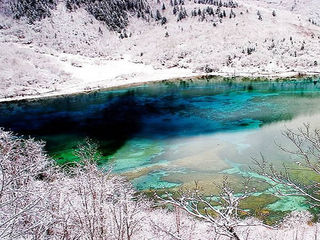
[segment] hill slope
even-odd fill
[[[316,74],[320,73],[320,27],[318,23],[320,10],[316,1],[296,0],[267,0],[253,1],[249,0],[235,1],[199,0],[194,1],[184,0],[151,0],[147,2],[133,1],[139,5],[128,5],[129,1],[115,1],[117,6],[126,3],[122,10],[106,9],[106,6],[95,6],[91,11],[85,1],[71,1],[74,5],[70,8],[67,1],[57,1],[49,9],[50,14],[30,22],[26,15],[17,19],[7,6],[9,1],[2,1],[0,28],[0,90],[0,98],[35,96],[78,92],[94,88],[105,87],[173,77],[205,74],[259,76],[257,75],[276,76],[294,75],[299,73]],[[110,19],[124,21],[116,27],[109,22]],[[99,72],[91,79],[92,71]],[[79,72],[87,72],[85,76],[79,76]],[[133,66],[126,69],[127,64]],[[112,18],[115,13],[118,17]]]

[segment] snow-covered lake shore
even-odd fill
[[[0,102],[4,102],[31,99],[35,99],[76,94],[119,87],[136,85],[154,81],[159,81],[168,79],[193,77],[199,75],[191,70],[178,68],[164,69],[156,69],[149,65],[141,63],[135,63],[127,59],[111,60],[100,58],[93,58],[69,54],[49,54],[37,53],[38,58],[29,59],[27,66],[23,64],[18,64],[1,72],[2,77],[6,78],[5,74],[9,75],[11,69],[22,74],[15,74],[16,79],[10,78],[10,86],[6,85],[4,80],[0,85],[1,93]],[[31,84],[20,87],[22,82],[31,83],[27,78],[24,82],[22,78],[29,75],[34,76],[38,76],[41,71],[51,72],[43,76],[43,78]],[[45,67],[39,70],[39,60],[47,62],[49,67]],[[21,48],[20,51],[27,55],[34,51],[27,48]],[[47,82],[45,80],[52,77],[58,79],[52,83],[51,79]],[[49,70],[50,65],[55,67]],[[17,84],[12,83],[16,80]]]
[[[184,6],[189,16],[181,21],[177,21],[177,16],[172,13],[172,8],[168,2],[165,10],[160,9],[162,5],[150,0],[152,11],[161,10],[161,14],[166,17],[167,23],[163,25],[156,21],[147,22],[131,16],[126,32],[130,37],[119,37],[119,33],[108,31],[103,22],[97,20],[82,8],[71,12],[61,3],[52,12],[51,17],[29,24],[22,20],[16,21],[9,17],[0,15],[0,102],[67,95],[133,85],[169,79],[186,78],[208,75],[227,77],[250,77],[283,78],[306,75],[320,75],[320,28],[317,24],[317,2],[293,4],[291,0],[283,3],[240,0],[237,9],[223,8],[227,16],[220,19],[208,15],[203,21],[198,17],[190,15],[195,8],[204,11],[208,6],[187,1]],[[257,13],[261,15],[260,20]]]
[[[33,100],[43,98],[63,96],[117,88],[135,86],[157,81],[181,79],[186,78],[196,78],[209,76],[232,77],[265,78],[269,79],[290,78],[305,76],[319,76],[320,72],[310,71],[307,69],[301,69],[298,71],[281,71],[267,72],[251,70],[245,72],[241,69],[231,67],[225,68],[221,71],[208,73],[185,68],[171,67],[173,68],[156,68],[151,65],[132,61],[129,56],[125,56],[121,59],[115,60],[111,60],[100,57],[87,57],[79,55],[60,53],[47,53],[22,45],[12,43],[2,52],[3,56],[7,53],[6,61],[2,63],[2,70],[0,74],[2,80],[0,86],[0,102],[4,102],[24,100]],[[29,78],[36,78],[33,81]],[[10,64],[14,64],[10,68]]]

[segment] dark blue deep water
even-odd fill
[[[294,108],[299,99],[310,98],[317,100],[320,96],[320,85],[313,80],[288,82],[246,82],[236,83],[229,81],[216,82],[208,80],[198,81],[182,81],[177,83],[171,82],[161,83],[115,91],[110,91],[27,102],[9,103],[0,104],[0,126],[21,134],[33,136],[47,141],[47,148],[49,152],[59,150],[66,144],[55,140],[61,136],[79,139],[87,137],[101,141],[104,145],[101,150],[109,155],[115,152],[128,140],[134,137],[157,139],[184,136],[191,136],[260,127],[265,124],[283,120],[288,120],[307,111],[315,111],[319,109],[309,109],[311,106],[305,106],[301,109]],[[283,96],[283,101],[278,100]]]

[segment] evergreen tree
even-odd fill
[[[262,16],[259,10],[257,12],[258,18],[261,22],[262,20]]]
[[[129,21],[128,17],[129,13],[138,15],[136,16],[147,20],[149,18],[148,15],[153,19],[152,12],[146,0],[132,0],[128,1],[120,0],[101,0],[97,1],[89,0],[66,0],[66,7],[69,9],[76,9],[82,6],[88,12],[94,16],[97,20],[105,22],[109,29],[120,32],[126,27]],[[42,1],[58,1],[56,0],[39,0]],[[26,0],[19,0],[24,1]]]
[[[74,10],[73,9],[71,4],[68,0],[66,3],[66,8],[70,11]]]
[[[176,15],[179,9],[177,6],[174,6],[173,10],[173,14]]]
[[[156,19],[155,17],[156,21],[158,21],[162,19],[162,17],[160,11],[157,9],[156,12]]]
[[[163,25],[167,23],[167,18],[166,17],[162,17],[161,21],[161,25]]]
[[[232,9],[231,10],[229,18],[236,17],[236,15]]]
[[[51,16],[51,10],[55,8],[57,4],[57,0],[14,0],[10,2],[10,6],[13,16],[13,18],[18,19],[20,19],[24,17],[28,19],[29,23],[31,23],[31,24],[35,22]],[[68,9],[72,8],[68,5]]]
[[[181,10],[179,12],[178,16],[177,21],[180,21],[188,16],[187,15],[185,8],[181,8]]]

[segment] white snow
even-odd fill
[[[80,84],[89,88],[94,88],[98,85],[103,88],[125,85],[133,83],[137,83],[167,79],[173,78],[177,78],[181,76],[193,76],[195,75],[191,70],[178,68],[164,69],[156,69],[151,66],[140,63],[134,63],[127,59],[115,60],[109,60],[84,57],[75,57],[69,55],[69,61],[64,63],[63,70],[71,74],[71,79],[76,79],[75,83]],[[73,66],[75,62],[77,66]]]
[[[101,58],[94,58],[76,55],[61,53],[52,54],[40,53],[37,50],[11,43],[9,44],[1,44],[0,53],[2,57],[0,64],[0,76],[1,80],[0,87],[0,102],[11,100],[30,99],[72,94],[83,92],[148,82],[181,77],[191,77],[195,75],[190,69],[173,68],[169,69],[154,69],[151,65],[147,65],[142,63],[134,63],[128,59],[112,60]]]
[[[189,17],[177,22],[170,5],[166,0],[166,10],[161,11],[161,4],[157,4],[155,0],[150,0],[153,10],[160,9],[162,15],[167,17],[169,23],[162,25],[153,21],[149,23],[135,18],[131,19],[127,32],[132,37],[120,39],[118,33],[108,31],[105,25],[95,19],[82,8],[70,14],[61,3],[53,12],[52,17],[30,25],[22,21],[18,22],[0,15],[1,28],[0,33],[0,101],[61,95],[159,80],[207,74],[208,69],[212,75],[233,76],[254,76],[281,77],[294,76],[299,74],[320,75],[320,27],[309,22],[310,17],[316,20],[320,13],[320,6],[317,1],[297,0],[278,1],[274,0],[240,0],[238,8],[232,9],[236,14],[235,18],[226,17],[215,28],[210,20],[201,22],[198,17],[191,17],[191,10],[200,8],[204,9],[207,5],[184,1]],[[262,21],[258,20],[257,11],[261,11]],[[246,53],[248,48],[256,49],[250,54]],[[272,10],[276,10],[276,17],[272,16]],[[227,17],[231,11],[227,8]],[[167,31],[169,36],[165,37]]]

